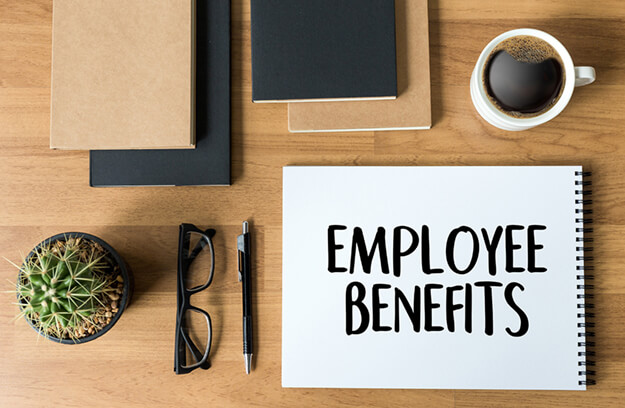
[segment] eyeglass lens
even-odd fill
[[[214,257],[212,247],[212,243],[202,234],[194,232],[188,232],[185,236],[186,243],[183,255],[190,263],[184,277],[185,289],[190,290],[206,284],[211,279],[213,260]]]
[[[183,317],[182,326],[183,336],[187,339],[183,339],[187,347],[186,354],[186,361],[182,362],[183,367],[188,368],[195,367],[203,359],[204,355],[208,352],[208,348],[210,343],[210,324],[205,315],[193,309],[187,309]]]

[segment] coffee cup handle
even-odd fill
[[[577,67],[576,65],[575,70],[575,87],[585,86],[594,82],[596,78],[595,71],[594,67],[587,66],[583,66]]]

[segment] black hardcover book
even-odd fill
[[[395,0],[251,0],[253,102],[278,102],[377,99],[394,99],[397,95],[395,35]]]
[[[150,150],[103,150],[90,152],[90,185],[96,187],[127,186],[182,185],[230,185],[230,0],[211,0],[209,1],[197,1],[196,46],[196,149]]]

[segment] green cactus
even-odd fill
[[[74,339],[83,336],[85,324],[96,325],[93,319],[100,308],[104,306],[103,297],[111,287],[104,275],[109,266],[104,257],[102,248],[94,242],[80,238],[69,237],[64,241],[56,241],[40,247],[21,266],[17,286],[18,302],[22,313],[45,337],[52,336],[62,339],[67,338]]]

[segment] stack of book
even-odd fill
[[[90,181],[92,186],[191,185],[230,184],[230,1],[152,0],[133,2],[122,0],[94,0],[87,4],[79,0],[56,0],[53,5],[53,43],[50,147],[56,149],[90,150]]]
[[[293,0],[251,0],[252,58],[253,101],[257,103],[270,102],[288,102],[289,131],[294,132],[321,132],[426,129],[431,127],[429,64],[428,13],[426,0]]]
[[[90,150],[90,182],[92,186],[191,185],[230,185],[230,1],[156,0],[129,2],[122,0],[94,0],[86,4],[80,0],[56,0],[53,5],[53,41],[50,148]],[[431,127],[427,0],[251,0],[253,102],[288,102],[288,123],[290,132],[322,132],[426,129]]]

